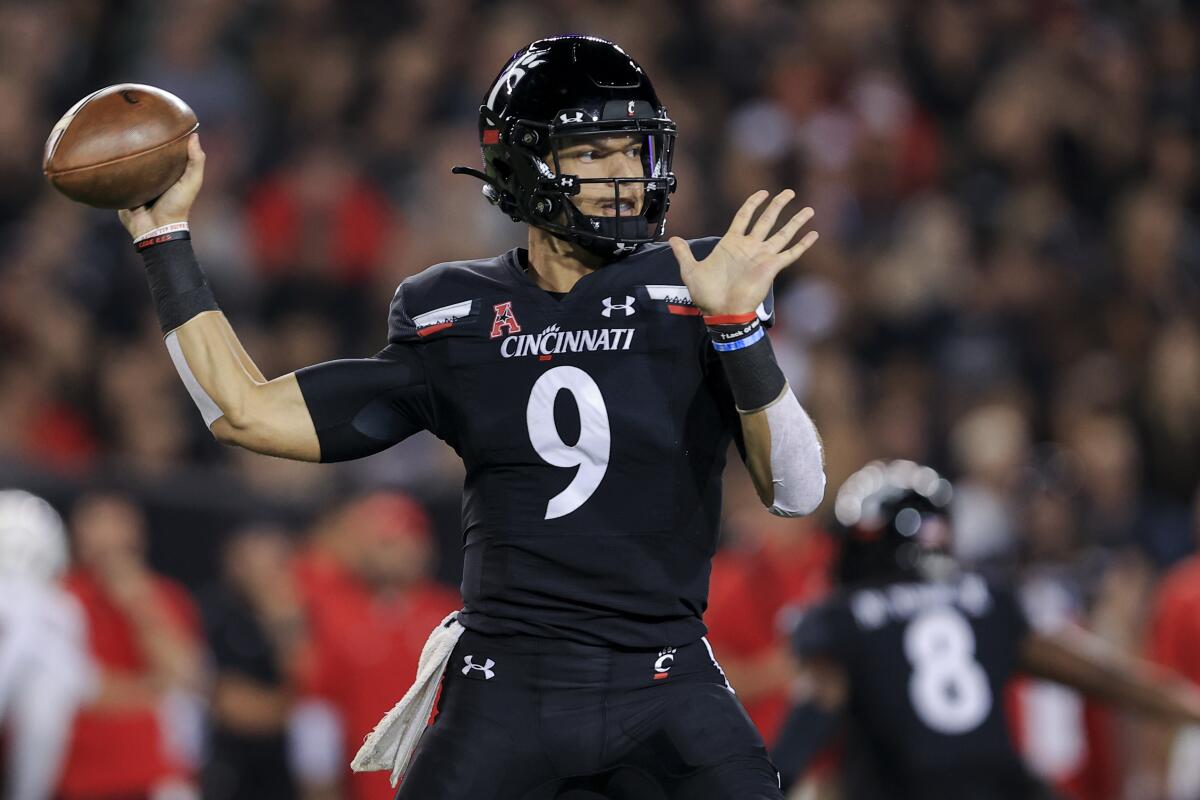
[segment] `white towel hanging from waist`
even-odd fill
[[[431,713],[442,677],[452,652],[465,629],[457,620],[457,610],[445,618],[431,633],[424,646],[420,657],[415,681],[398,703],[385,715],[366,738],[351,764],[352,771],[361,772],[388,770],[391,774],[391,785],[395,787],[408,766]]]

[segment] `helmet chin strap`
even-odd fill
[[[615,242],[599,238],[595,238],[577,231],[565,231],[539,225],[531,223],[555,237],[581,248],[591,254],[611,259],[623,257],[633,253],[639,245],[633,245],[622,242]],[[593,219],[585,215],[585,219]]]

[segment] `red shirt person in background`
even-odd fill
[[[162,721],[161,706],[175,692],[195,692],[201,684],[200,624],[197,612],[184,588],[150,571],[144,556],[145,522],[140,510],[125,498],[98,494],[79,501],[72,519],[78,567],[66,577],[66,586],[77,598],[85,611],[91,655],[101,671],[100,697],[77,717],[58,795],[65,800],[96,800],[150,798],[173,789],[180,792],[171,797],[186,797],[192,786],[190,770],[176,751]]]
[[[250,225],[252,246],[256,264],[263,275],[276,276],[291,271],[310,272],[337,284],[366,281],[380,264],[395,218],[385,196],[361,176],[339,147],[315,142],[305,147],[284,167],[251,189],[247,210]]]
[[[461,607],[460,594],[428,578],[433,557],[428,517],[418,504],[399,493],[378,493],[350,502],[334,519],[326,538],[334,540],[302,562],[300,582],[309,614],[312,660],[305,693],[326,702],[336,713],[341,736],[340,774],[325,779],[344,784],[343,796],[352,800],[391,800],[395,793],[385,773],[351,774],[348,764],[365,736],[406,691],[415,678],[418,659],[429,632],[448,614]],[[332,786],[313,786],[315,775],[301,776],[310,792],[327,795],[334,791]],[[302,716],[311,722],[312,714]]]

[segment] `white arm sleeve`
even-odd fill
[[[812,513],[822,501],[826,483],[821,442],[815,426],[788,386],[778,399],[765,409],[770,435],[770,464],[774,493],[770,512],[778,516],[793,517]]]

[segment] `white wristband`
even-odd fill
[[[142,234],[134,239],[134,245],[142,241],[154,237],[170,233],[181,231],[190,231],[189,223],[185,221],[167,224],[154,229]]]

